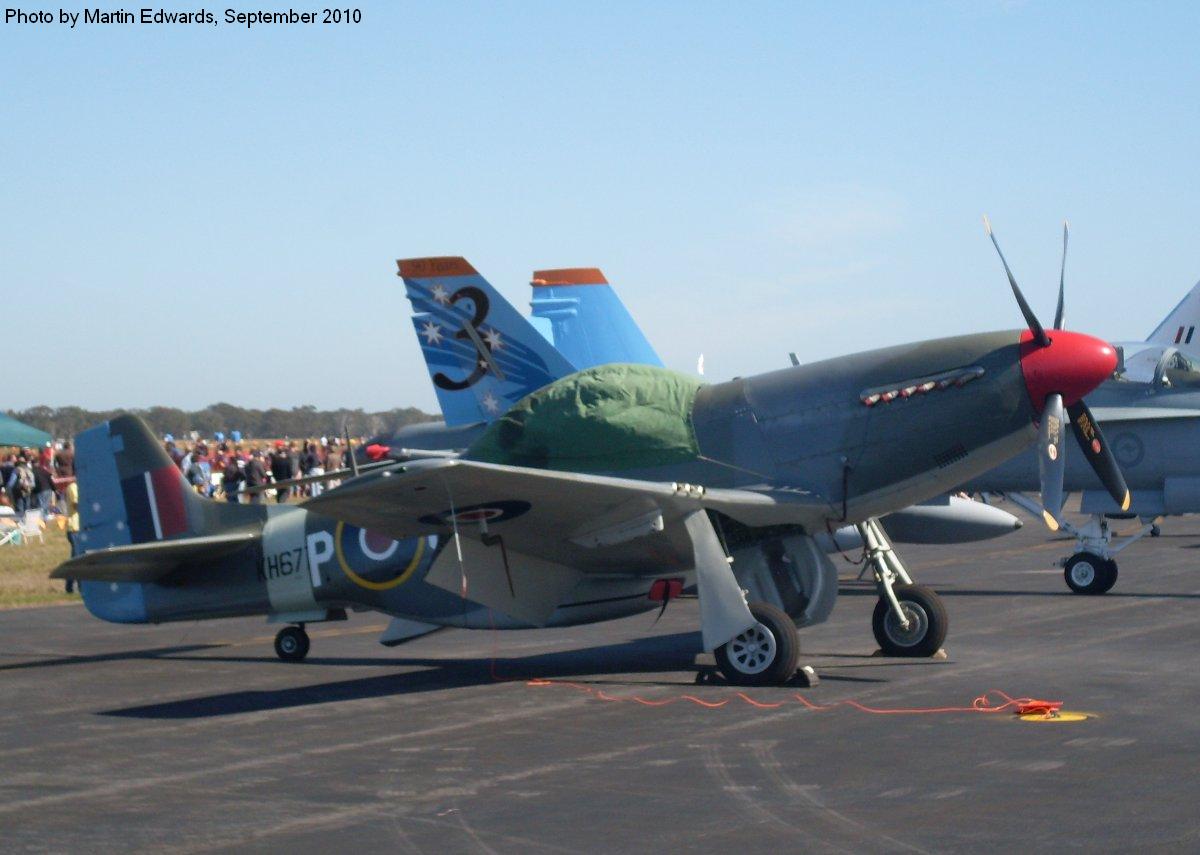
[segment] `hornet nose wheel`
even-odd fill
[[[893,585],[893,593],[906,620],[901,621],[890,602],[882,597],[877,603],[872,618],[873,633],[883,653],[890,656],[930,657],[942,647],[948,630],[948,616],[941,598],[932,590],[923,586],[911,584]]]
[[[310,647],[309,635],[301,624],[300,626],[287,626],[278,631],[274,642],[275,652],[280,659],[291,662],[298,662],[303,660],[308,654]]]
[[[1085,551],[1074,554],[1064,566],[1064,577],[1068,586],[1074,593],[1095,595],[1105,593],[1112,588],[1117,580],[1118,572],[1116,561],[1105,559],[1093,553]]]
[[[749,610],[758,623],[715,650],[715,657],[721,673],[731,684],[748,686],[777,685],[785,683],[793,677],[797,669],[799,654],[799,640],[795,625],[791,618],[780,609],[762,602],[749,603]]]

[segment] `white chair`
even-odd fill
[[[9,526],[0,526],[0,546],[7,545],[15,545],[19,543],[21,539],[20,527],[16,526]]]
[[[37,537],[40,542],[44,543],[43,531],[45,527],[45,524],[41,510],[27,510],[21,520],[19,528],[23,543],[27,545],[33,537]]]

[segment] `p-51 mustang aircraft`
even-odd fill
[[[575,371],[612,363],[631,363],[662,367],[662,361],[599,268],[577,267],[536,270],[532,276],[532,318],[526,319],[513,309],[491,315],[488,327],[502,340],[526,341],[535,329],[559,351]],[[884,519],[887,537],[896,542],[932,544],[963,543],[1001,536],[1022,527],[1019,519],[995,506],[957,497],[942,496],[916,507],[893,512]],[[363,463],[388,458],[399,460],[430,451],[463,451],[498,417],[481,406],[470,387],[440,392],[448,408],[441,422],[427,422],[404,427],[394,433],[376,436],[363,446]],[[430,362],[431,381],[439,373],[441,336],[429,337],[431,308],[419,290],[412,290],[417,338]],[[817,539],[830,551],[843,551],[863,546],[857,528],[846,525],[832,534],[820,533]],[[515,386],[499,392],[497,412],[505,412],[531,390]],[[485,281],[479,285],[489,306],[508,305],[508,301]]]
[[[82,579],[85,602],[98,617],[135,623],[261,613],[294,625],[281,630],[275,646],[283,658],[301,659],[309,647],[303,623],[337,618],[348,608],[374,609],[396,617],[389,637],[398,641],[442,625],[475,627],[560,626],[611,618],[651,609],[694,583],[699,596],[701,637],[730,681],[747,685],[789,680],[799,656],[795,622],[822,620],[832,599],[793,603],[795,615],[745,597],[728,559],[747,552],[744,565],[791,566],[793,573],[821,576],[828,561],[811,534],[864,521],[939,494],[1019,452],[1037,436],[1034,421],[1052,394],[1073,405],[1113,371],[1117,358],[1108,344],[1078,333],[1043,330],[1010,277],[1030,330],[955,337],[874,351],[711,385],[650,365],[604,365],[574,372],[546,340],[507,341],[488,323],[491,311],[482,277],[460,257],[400,261],[405,283],[433,308],[417,327],[441,360],[435,379],[442,391],[470,389],[479,408],[497,410],[507,383],[534,389],[495,421],[460,455],[399,462],[355,479],[298,507],[221,505],[193,494],[147,429],[125,416],[80,434],[77,445],[84,552],[59,568],[54,576]],[[940,646],[946,631],[945,612],[934,592],[887,577],[882,621],[886,636],[905,652],[925,653]]]

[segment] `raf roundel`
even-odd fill
[[[422,516],[420,522],[434,526],[462,526],[501,522],[523,515],[531,509],[531,503],[518,500],[500,500],[466,507],[446,509],[433,514]]]
[[[361,587],[375,591],[384,591],[398,586],[409,579],[429,550],[425,538],[409,538],[398,541],[381,534],[339,522],[334,533],[335,553],[340,568],[349,579]]]

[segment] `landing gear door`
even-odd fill
[[[812,537],[800,533],[781,536],[770,536],[732,550],[734,575],[740,586],[748,592],[747,599],[772,604],[787,613],[799,627],[820,623],[827,619],[832,610],[837,594],[837,570],[828,557]]]

